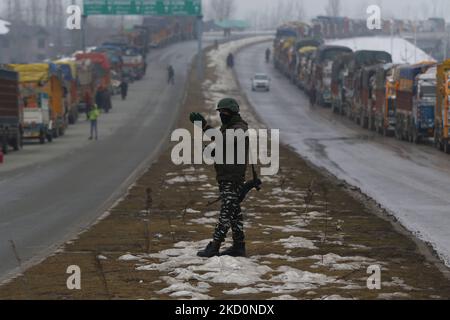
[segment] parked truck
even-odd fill
[[[397,89],[391,80],[393,76],[394,69],[396,65],[392,63],[388,63],[383,65],[379,65],[376,69],[372,92],[372,96],[374,108],[374,130],[379,133],[386,136],[394,132],[395,126],[395,108],[394,110]]]
[[[434,138],[435,146],[446,153],[450,153],[450,114],[449,110],[450,106],[450,60],[446,60],[437,66],[437,99],[435,107],[435,133]]]
[[[433,92],[436,86],[433,82],[433,76],[429,74],[423,75],[435,64],[426,62],[418,64],[405,66],[400,68],[400,75],[399,86],[397,91],[396,122],[395,134],[398,139],[417,142],[422,138],[432,136],[433,132],[434,107],[433,103],[435,99]],[[421,92],[418,91],[419,80],[421,83]]]
[[[39,64],[15,64],[9,66],[14,70],[19,73],[21,105],[23,109],[24,135],[24,139],[39,139],[40,143],[45,143],[45,138],[50,142],[54,139],[64,134],[67,124],[67,115],[64,109],[64,92],[61,75],[58,67],[52,63],[41,63]]]
[[[340,55],[353,52],[350,48],[342,46],[337,46],[323,45],[316,51],[314,59],[313,90],[316,97],[315,101],[316,101],[318,105],[327,105],[331,106],[332,98],[331,93],[331,89],[332,67],[335,60],[339,58]]]
[[[22,137],[21,114],[19,107],[19,82],[18,74],[13,71],[2,69],[0,69],[0,140],[2,152],[7,155],[8,151],[8,147],[11,146],[15,151],[19,150],[22,144]]]
[[[75,61],[70,59],[61,60],[55,61],[55,64],[58,65],[62,77],[64,94],[64,108],[67,115],[67,120],[69,124],[75,124],[78,119],[78,105],[79,103],[78,88],[77,67]]]

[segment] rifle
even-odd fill
[[[261,190],[262,182],[258,177],[254,165],[252,165],[253,180],[248,181],[245,183],[243,188],[240,194],[239,201],[241,203],[244,201],[248,193],[254,189],[256,189],[256,191],[260,191]]]
[[[242,203],[245,199],[248,193],[254,189],[258,191],[260,191],[261,190],[262,182],[258,177],[254,165],[252,165],[252,167],[253,179],[246,182],[245,183],[241,192],[239,196],[239,203]],[[220,195],[216,200],[209,202],[208,201],[207,207],[211,206],[211,205],[216,203],[222,199]]]

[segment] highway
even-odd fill
[[[270,128],[280,129],[281,141],[292,147],[301,155],[319,167],[323,168],[354,186],[358,187],[398,218],[401,223],[421,239],[432,244],[446,264],[450,267],[450,156],[440,152],[429,146],[411,144],[380,136],[375,133],[364,130],[352,122],[332,113],[329,109],[318,107],[311,108],[307,97],[274,68],[272,64],[266,64],[263,51],[272,44],[266,43],[244,49],[236,58],[236,70],[239,81],[251,104],[259,116]],[[252,92],[250,82],[252,75],[260,72],[267,73],[272,79],[271,92]]]
[[[69,128],[66,135],[45,146],[34,145],[26,145],[22,151],[8,155],[0,170],[0,280],[20,271],[11,241],[13,241],[18,255],[25,267],[52,252],[56,246],[69,239],[88,226],[106,211],[117,198],[124,193],[133,180],[156,156],[176,123],[179,109],[184,96],[184,87],[190,64],[197,50],[197,43],[193,41],[172,45],[166,48],[152,51],[148,58],[148,71],[146,77],[141,81],[131,84],[128,99],[123,103],[117,95],[113,102],[113,109],[110,114],[102,114],[99,121],[99,141],[88,141],[89,126],[83,114],[80,123]],[[176,86],[166,86],[166,68],[169,63],[173,65],[176,73]]]

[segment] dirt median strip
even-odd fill
[[[197,258],[195,253],[209,241],[219,213],[218,204],[207,206],[208,202],[217,198],[218,191],[213,168],[209,166],[175,166],[171,160],[171,144],[149,170],[141,176],[123,199],[111,210],[108,216],[40,264],[29,269],[21,276],[0,288],[0,299],[305,299],[450,299],[450,284],[441,272],[420,253],[415,241],[394,229],[391,223],[375,215],[362,200],[356,200],[343,184],[310,165],[286,147],[281,147],[280,171],[277,176],[263,178],[264,188],[260,193],[253,192],[244,204],[248,253],[248,258],[217,257],[208,259]],[[218,52],[209,51],[206,56],[208,63],[205,82],[199,83],[196,79],[195,67],[191,70],[187,97],[181,113],[179,128],[192,128],[187,116],[191,111],[203,111],[213,123],[218,120],[214,113],[214,103],[223,96],[231,95],[243,102],[243,115],[254,128],[262,126],[254,117],[234,81],[231,71],[223,69],[221,56],[236,48],[236,44],[230,43],[220,47]],[[67,267],[77,265],[81,270],[81,290],[68,290],[66,283],[68,278]],[[367,283],[369,266],[379,266],[381,270],[381,290],[368,290]]]

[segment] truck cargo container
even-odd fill
[[[60,69],[61,74],[63,82],[64,96],[65,111],[67,114],[67,120],[69,124],[75,124],[78,119],[78,108],[79,100],[78,91],[78,87],[77,66],[74,60],[67,59],[65,60],[59,60],[54,62]]]
[[[353,52],[350,48],[342,46],[336,46],[324,45],[319,47],[315,54],[314,60],[313,89],[316,96],[315,102],[316,101],[318,105],[331,105],[332,100],[331,93],[331,82],[332,70],[333,62],[338,59],[340,55]]]
[[[333,112],[340,114],[344,114],[344,105],[349,102],[346,98],[347,96],[345,82],[348,75],[348,64],[352,61],[353,57],[353,53],[347,53],[342,55],[334,61],[332,68],[331,93],[331,107]]]
[[[11,146],[15,151],[19,150],[22,144],[22,137],[21,114],[19,107],[19,79],[17,73],[9,70],[0,69],[0,145],[1,149],[4,154],[8,154],[8,146]]]
[[[434,140],[435,146],[446,153],[450,153],[450,114],[449,110],[450,106],[450,60],[446,60],[437,66],[437,99],[435,107],[435,135]]]
[[[26,97],[26,103],[24,103],[24,120],[26,120],[27,113],[25,109],[29,108],[30,101],[33,101],[33,108],[40,107],[40,100],[45,100],[44,93],[48,98],[49,103],[50,121],[48,127],[48,131],[54,139],[64,134],[67,124],[67,119],[64,108],[64,92],[61,72],[55,64],[51,63],[42,63],[38,64],[18,64],[9,66],[19,73],[19,77],[21,92],[21,97]],[[38,118],[45,122],[46,115],[44,114]],[[25,129],[24,137],[27,138],[27,132]],[[45,113],[45,109],[41,108],[41,112]],[[40,139],[43,144],[43,140],[41,135]],[[45,127],[45,123],[41,124]]]
[[[419,76],[425,73],[429,69],[433,67],[433,62],[400,67],[400,71],[399,84],[397,92],[396,119],[396,123],[395,134],[398,139],[417,142],[420,138],[425,137],[432,133],[433,128],[432,121],[434,119],[433,110],[433,104],[429,102],[428,97],[421,99],[416,99],[418,93],[418,82]],[[422,79],[422,93],[430,91],[434,91],[435,85],[431,83],[424,84],[425,79]],[[431,96],[432,102],[435,98]],[[416,104],[414,100],[418,100]]]

